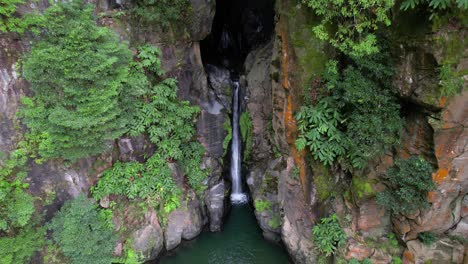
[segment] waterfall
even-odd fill
[[[231,201],[234,203],[243,203],[247,202],[247,197],[245,193],[244,194],[242,188],[241,165],[241,142],[239,122],[240,111],[239,100],[239,94],[240,86],[238,81],[233,81],[233,103],[232,107],[233,111],[232,134],[231,159],[231,166],[230,170],[231,174],[232,186]]]

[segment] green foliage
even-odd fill
[[[133,18],[137,21],[139,25],[154,25],[159,27],[164,30],[169,29],[173,24],[178,23],[184,23],[188,18],[189,20],[190,3],[188,0],[137,0],[133,2],[133,5],[130,9],[130,13]]]
[[[167,213],[177,208],[180,204],[180,198],[183,192],[176,185],[172,177],[172,173],[166,160],[155,154],[145,163],[131,162],[124,163],[118,162],[114,164],[112,168],[105,171],[97,184],[93,187],[91,191],[95,199],[101,199],[112,194],[119,195],[124,195],[131,199],[135,199],[139,198],[151,201],[156,204],[162,206]]]
[[[243,154],[243,159],[244,161],[248,161],[252,150],[253,140],[253,128],[252,119],[249,113],[250,112],[244,112],[240,115],[240,119],[239,122],[241,135],[245,146]]]
[[[275,216],[268,221],[268,226],[274,229],[275,229],[281,226],[281,222],[279,217],[277,216]]]
[[[319,223],[314,226],[312,232],[312,237],[317,247],[321,252],[327,256],[331,255],[335,252],[337,248],[345,244],[347,238],[346,234],[340,225],[336,214],[330,215],[332,216],[322,218]]]
[[[225,156],[227,152],[227,150],[232,139],[232,131],[231,122],[228,118],[223,124],[223,128],[226,132],[226,136],[224,137],[223,144],[223,148],[224,152],[223,156]]]
[[[40,155],[45,158],[62,158],[73,161],[79,158],[100,153],[106,149],[108,141],[116,138],[124,133],[128,119],[119,100],[122,94],[128,95],[127,90],[133,90],[132,84],[128,83],[132,54],[128,47],[119,41],[118,36],[109,28],[97,26],[93,14],[93,7],[80,1],[74,1],[67,3],[59,3],[47,9],[44,15],[46,22],[43,29],[42,39],[34,44],[23,65],[25,78],[31,83],[32,97],[25,97],[22,101],[24,107],[22,114],[25,123],[34,135],[42,135],[43,139],[38,146]]]
[[[395,264],[402,264],[403,262],[401,258],[399,257],[392,257],[392,262],[390,263]]]
[[[25,191],[29,186],[29,184],[24,182],[24,180],[27,175],[26,167],[27,169],[28,152],[26,143],[22,141],[18,144],[18,148],[10,153],[10,157],[4,162],[0,168],[0,230],[11,234],[15,228],[22,228],[29,224],[29,221],[35,211],[34,204],[34,198]]]
[[[256,199],[254,202],[254,206],[256,210],[260,213],[264,212],[266,210],[270,210],[272,205],[271,206],[271,202],[267,200]]]
[[[391,146],[398,143],[400,131],[403,123],[399,113],[400,108],[389,84],[388,79],[392,78],[393,71],[383,63],[388,63],[388,54],[380,53],[370,57],[353,57],[351,63],[340,73],[337,67],[337,62],[333,61],[329,62],[323,77],[326,82],[325,91],[327,95],[320,97],[316,105],[302,107],[296,117],[300,134],[296,142],[296,147],[300,150],[307,147],[315,159],[320,161],[326,165],[330,165],[337,161],[347,168],[364,168],[369,160],[381,154]]]
[[[431,246],[437,239],[437,235],[432,232],[420,232],[422,233],[418,233],[418,237],[424,245],[429,246]]]
[[[177,88],[177,81],[174,79],[166,79],[153,87],[147,95],[147,101],[143,101],[137,106],[136,117],[130,128],[130,136],[136,136],[147,131],[150,141],[158,147],[158,152],[166,158],[176,160],[183,159],[184,154],[182,146],[191,140],[195,133],[195,129],[193,125],[196,117],[199,112],[199,107],[190,106],[188,101],[179,101],[176,94]]]
[[[33,26],[39,25],[42,21],[42,17],[39,15],[31,13],[20,17],[16,13],[18,6],[25,4],[25,0],[0,0],[0,32],[9,32],[24,33],[25,30]]]
[[[401,4],[400,9],[404,10],[413,9],[418,5],[423,4],[427,4],[431,8],[434,10],[444,10],[452,7],[455,6],[461,9],[468,9],[468,1],[464,0],[404,0]]]
[[[358,260],[354,258],[353,258],[347,263],[352,264],[372,264],[372,261],[370,259],[366,258],[361,261]]]
[[[372,187],[372,184],[368,181],[367,180],[357,176],[354,176],[352,180],[351,187],[351,189],[356,198],[361,199],[365,197],[367,197],[375,195],[375,192]]]
[[[12,237],[0,237],[0,257],[1,255],[0,264],[6,264],[29,263],[31,258],[35,251],[40,249],[44,243],[45,231],[43,228],[38,229],[34,229],[29,226],[22,229],[19,233]]]
[[[307,146],[315,159],[320,161],[327,165],[332,165],[337,158],[345,154],[345,145],[346,138],[343,132],[339,130],[338,126],[342,119],[337,109],[334,99],[330,97],[322,98],[315,106],[303,106],[300,112],[295,116],[298,121],[298,127],[300,134],[296,142],[296,146],[298,150],[302,150]]]
[[[51,221],[49,227],[53,232],[53,239],[61,248],[65,256],[69,257],[73,263],[88,263],[105,264],[112,263],[113,259],[112,255],[117,238],[101,219],[97,210],[92,201],[81,195],[73,200],[67,201]]]
[[[440,96],[449,97],[453,96],[461,92],[463,88],[463,79],[456,74],[452,69],[451,65],[449,64],[444,64],[440,69],[440,73],[439,75],[441,88],[440,92]]]
[[[388,169],[384,177],[385,182],[388,188],[377,195],[377,202],[388,209],[394,214],[406,214],[411,213],[418,209],[428,208],[429,204],[427,201],[427,193],[435,188],[435,184],[432,180],[432,168],[430,164],[421,157],[412,157],[406,160],[400,159],[396,160],[393,166]]]
[[[394,0],[366,0],[344,1],[312,0],[302,0],[302,2],[312,9],[316,15],[321,18],[321,23],[313,28],[313,31],[318,38],[322,40],[327,41],[342,52],[354,56],[361,56],[374,54],[378,52],[377,41],[376,37],[373,33],[378,29],[380,24],[390,25],[390,20],[387,14],[394,4]],[[333,36],[327,28],[331,26],[336,26]]]
[[[300,169],[296,166],[295,165],[293,169],[292,169],[290,173],[290,177],[297,180],[298,178],[299,180],[300,173]]]
[[[133,109],[129,109],[133,115],[132,122],[128,124],[130,136],[137,136],[143,133],[148,134],[150,140],[156,147],[156,151],[145,163],[131,162],[124,163],[118,162],[110,169],[105,171],[96,186],[92,187],[93,198],[100,199],[112,194],[124,195],[131,199],[142,199],[147,201],[149,205],[162,208],[166,214],[179,207],[182,191],[174,182],[168,163],[177,161],[181,165],[188,179],[189,185],[198,193],[204,190],[203,182],[207,176],[207,171],[200,168],[205,150],[195,139],[195,133],[194,122],[200,110],[198,107],[190,106],[189,102],[177,100],[177,81],[173,79],[166,79],[157,83],[150,89],[150,84],[158,81],[155,77],[163,73],[159,59],[160,51],[154,46],[144,46],[139,48],[138,58],[142,60],[132,65],[132,78],[140,81],[141,91],[135,93],[128,103]],[[146,75],[153,76],[153,78],[146,77]]]

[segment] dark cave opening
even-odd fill
[[[216,0],[216,12],[213,23],[211,33],[201,43],[201,53],[204,64],[210,64],[225,67],[235,72],[242,72],[243,64],[246,57],[250,51],[270,38],[274,28],[274,0]]]

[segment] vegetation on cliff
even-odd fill
[[[418,209],[423,209],[429,206],[427,199],[428,192],[435,189],[435,184],[432,180],[432,175],[433,169],[429,163],[421,157],[412,157],[405,160],[396,160],[393,166],[388,169],[384,177],[385,182],[388,188],[383,192],[377,194],[377,202],[379,203],[388,209],[394,214],[409,214],[413,213]]]
[[[399,135],[402,125],[399,109],[400,107],[387,80],[392,78],[392,69],[383,63],[390,58],[384,52],[371,56],[349,58],[345,67],[339,70],[337,61],[330,61],[323,76],[324,86],[321,91],[322,95],[318,98],[316,103],[304,106],[297,115],[298,123],[298,128],[301,133],[296,143],[299,151],[307,147],[315,159],[320,161],[327,165],[332,165],[336,160],[346,168],[356,168],[361,169],[365,167],[370,159],[382,153],[399,140]]]
[[[93,14],[93,8],[78,1],[73,1],[69,3],[54,5],[44,13],[46,22],[40,41],[34,44],[23,65],[24,76],[30,82],[33,97],[23,97],[24,108],[22,112],[23,120],[32,133],[41,135],[45,138],[38,146],[39,154],[45,158],[62,158],[68,160],[74,160],[103,152],[108,146],[108,141],[116,138],[125,133],[129,118],[127,113],[123,112],[120,99],[121,95],[134,88],[127,81],[132,54],[127,46],[119,41],[118,36],[108,28],[97,26]]]

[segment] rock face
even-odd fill
[[[408,255],[408,261],[418,264],[429,263],[453,263],[462,264],[464,257],[464,246],[459,242],[448,239],[444,239],[437,241],[430,246],[425,245],[419,241],[415,240],[407,242],[408,252],[404,255]]]
[[[145,222],[142,227],[134,232],[133,236],[133,240],[132,247],[137,253],[142,254],[144,259],[153,259],[157,257],[162,250],[164,245],[164,240],[163,231],[158,221],[158,218],[155,211],[152,210],[145,215]]]
[[[167,225],[164,236],[165,238],[165,246],[166,250],[171,250],[178,246],[181,243],[182,239],[190,240],[196,237],[202,231],[203,225],[203,221],[200,209],[200,204],[196,201],[190,201],[186,208],[180,208],[173,211],[169,214],[167,221]]]

